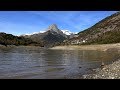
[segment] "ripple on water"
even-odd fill
[[[85,50],[55,50],[43,49],[36,47],[15,47],[17,48],[12,48],[0,49],[0,78],[77,78],[81,75],[87,73],[92,72],[91,70],[94,68],[99,67],[101,63],[101,61],[104,61],[105,64],[109,64],[110,63],[120,55],[118,54],[120,53],[109,50],[105,52],[99,51],[88,50],[83,51]]]

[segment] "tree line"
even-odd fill
[[[42,43],[38,43],[34,41],[30,40],[32,39],[26,38],[25,38],[21,36],[20,37],[12,35],[13,34],[0,33],[0,44],[3,45],[7,46],[8,45],[17,45],[15,46],[24,45],[35,45],[42,46]]]

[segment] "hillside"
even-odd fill
[[[114,14],[110,16],[109,16],[97,23],[91,27],[83,31],[78,33],[78,37],[73,38],[68,41],[69,44],[100,44],[115,43],[119,43],[120,41],[120,12],[118,12]]]
[[[27,38],[15,36],[11,34],[7,34],[2,32],[0,34],[0,44],[3,45],[7,46],[8,45],[17,45],[15,46],[22,45],[37,45],[42,46],[42,44],[40,43],[35,42],[30,39],[25,39]]]
[[[42,33],[35,34],[31,35],[26,35],[23,37],[28,38],[36,42],[42,42],[43,43],[45,47],[51,47],[57,45],[58,45],[62,42],[67,38],[67,34],[66,36],[60,29],[59,30],[56,24],[53,24],[49,26],[46,30],[46,32]]]
[[[47,47],[52,47],[58,45],[66,45],[73,44],[71,45],[78,44],[76,45],[87,44],[105,44],[116,43],[120,43],[120,12],[118,12],[114,14],[110,16],[109,16],[102,20],[97,23],[91,27],[83,31],[78,33],[79,34],[73,34],[67,31],[67,29],[65,32],[63,29],[63,31],[58,28],[56,24],[53,24],[48,27],[45,31],[46,32],[41,33],[41,32],[29,35],[17,36],[13,36],[12,34],[0,33],[0,44],[5,45],[35,45]],[[64,33],[62,32],[64,31]]]
[[[59,45],[65,40],[69,38],[74,36],[74,34],[68,35],[64,34],[60,29],[59,30],[56,24],[53,24],[51,25],[47,28],[45,32],[41,33],[40,32],[38,33],[33,34],[29,35],[27,35],[15,36],[11,34],[7,34],[3,32],[3,34],[1,31],[0,36],[0,44],[8,46],[6,45],[18,45],[16,46],[21,45],[30,45],[37,46],[48,47],[52,47],[58,45]]]

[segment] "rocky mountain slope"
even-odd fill
[[[48,47],[46,46],[51,46],[58,45],[62,42],[67,38],[67,34],[66,36],[60,29],[59,30],[56,24],[53,24],[47,28],[46,31],[47,32],[41,33],[30,35],[26,35],[23,37],[28,38],[36,42],[41,42],[45,45],[44,46]]]
[[[56,24],[52,24],[52,25],[48,27],[45,31],[45,32],[40,33],[42,32],[31,34],[32,35],[27,35],[15,36],[11,34],[2,33],[1,31],[0,36],[0,44],[8,46],[6,45],[32,45],[36,46],[37,44],[37,46],[48,47],[52,47],[56,45],[60,45],[63,41],[69,38],[74,36],[72,33],[71,35],[69,34],[70,35],[63,34],[67,32],[64,32],[64,33],[59,29],[58,28]],[[69,33],[68,31],[67,34]]]
[[[79,34],[73,34],[67,31],[63,32],[62,30],[58,29],[57,25],[55,24],[50,25],[45,31],[46,32],[31,34],[33,35],[24,35],[19,37],[5,34],[3,33],[0,34],[0,44],[12,44],[12,43],[16,45],[23,44],[28,45],[32,44],[34,45],[38,45],[47,47],[51,47],[56,45],[73,44],[101,44],[116,43],[120,43],[120,12],[118,12],[114,14],[110,16],[109,16],[102,20],[97,23],[91,27],[83,31],[78,33]],[[68,35],[64,34],[67,33]]]
[[[78,33],[78,37],[73,38],[69,40],[69,44],[100,44],[115,43],[119,43],[120,41],[120,12],[118,12],[114,14],[110,16],[109,16],[97,23],[91,27],[83,31]]]

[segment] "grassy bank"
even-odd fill
[[[58,50],[99,50],[104,51],[108,50],[112,48],[113,50],[113,48],[116,49],[120,49],[120,43],[116,43],[118,44],[107,44],[93,45],[75,45],[61,46],[57,46],[49,49]]]

